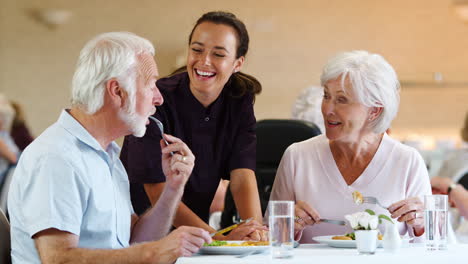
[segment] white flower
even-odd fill
[[[370,216],[369,225],[369,229],[373,230],[378,228],[379,220],[377,216],[376,215],[372,215]]]
[[[378,224],[379,222],[378,217],[374,215],[370,215],[369,213],[365,212],[356,212],[356,213],[349,215],[345,215],[345,219],[347,219],[353,229],[363,229],[368,230],[373,229],[377,229]]]
[[[365,229],[368,229],[370,219],[370,215],[367,213],[363,214],[359,219],[359,225]]]
[[[352,228],[355,229],[358,227],[358,218],[354,215],[345,215],[345,220],[346,218],[349,222]]]

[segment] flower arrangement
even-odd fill
[[[345,217],[349,222],[351,226],[354,230],[373,230],[377,229],[378,225],[378,224],[382,223],[382,219],[384,219],[393,223],[393,222],[388,216],[381,214],[377,216],[374,211],[368,209],[362,212],[357,212],[353,214],[349,215],[345,215]]]

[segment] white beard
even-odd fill
[[[142,137],[145,135],[146,131],[146,123],[147,119],[137,114],[135,110],[135,106],[133,109],[129,110],[127,106],[127,109],[119,111],[119,116],[124,123],[129,127],[132,134],[137,137]]]

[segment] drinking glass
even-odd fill
[[[293,256],[294,234],[294,201],[269,201],[269,220],[271,256],[275,259],[290,258]]]
[[[448,195],[428,195],[424,197],[425,213],[424,217],[425,221],[425,237],[426,249],[430,251],[437,250],[443,250],[447,249],[447,240],[448,218]]]

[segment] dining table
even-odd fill
[[[293,249],[293,257],[288,259],[272,259],[268,249],[258,254],[253,254],[239,259],[236,255],[210,255],[196,254],[190,257],[182,257],[177,260],[176,264],[208,264],[212,263],[221,264],[240,263],[244,264],[279,263],[295,263],[299,264],[306,263],[349,264],[353,263],[366,264],[401,264],[405,263],[418,264],[439,264],[468,263],[468,244],[455,244],[449,245],[447,250],[428,251],[423,244],[411,244],[398,250],[394,253],[388,252],[381,248],[377,249],[374,255],[359,255],[356,248],[336,248],[323,244],[302,244],[297,248]]]

